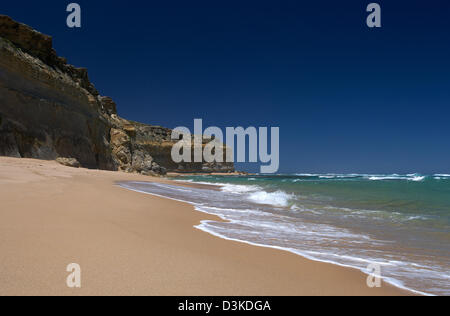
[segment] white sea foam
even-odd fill
[[[407,221],[422,220],[427,220],[428,218],[424,216],[410,216],[406,218]]]
[[[239,195],[244,195],[246,199],[252,202],[260,204],[276,206],[277,207],[285,207],[289,205],[289,201],[296,196],[287,193],[283,191],[269,192],[264,190],[260,186],[252,185],[222,184],[221,191],[229,193]]]
[[[251,193],[248,198],[250,200],[255,203],[269,205],[271,205],[279,207],[286,207],[289,205],[289,201],[294,198],[294,195],[286,193],[287,192],[281,191],[271,192],[271,193],[264,191],[256,191],[258,192]]]
[[[383,181],[390,180],[388,181],[397,180],[406,180],[411,181],[420,182],[426,179],[426,176],[415,173],[408,174],[404,175],[396,174],[337,174],[333,173],[323,174],[316,174],[300,173],[294,175],[304,178],[316,178],[324,180],[353,180],[359,178],[368,180],[373,181]],[[450,177],[450,175],[440,175],[436,174],[435,177]],[[296,182],[303,181],[303,179],[295,179],[291,182]]]
[[[321,174],[299,173],[297,174],[295,174],[295,176],[304,177],[317,177],[321,179],[338,179],[351,178],[362,177],[366,175],[354,174],[337,174],[333,173]]]
[[[401,180],[403,179],[396,176],[372,176],[368,178],[369,180],[373,181],[390,180]]]
[[[450,175],[443,174],[441,175],[435,175],[433,178],[433,179],[438,180],[450,180]]]
[[[313,177],[321,175],[319,174],[315,174],[303,173],[294,174],[297,176],[308,177]]]
[[[254,185],[242,185],[220,183],[222,192],[226,192],[234,194],[243,194],[251,192],[253,192],[261,190],[262,189],[258,186]]]
[[[195,181],[190,179],[186,179],[180,180],[180,179],[178,180],[174,180],[175,182],[186,183],[193,183],[206,185],[215,186],[222,186],[223,184],[216,183],[210,182]]]
[[[391,175],[377,175],[369,176],[366,178],[372,181],[394,180],[405,180],[409,181],[420,182],[426,179],[426,176],[421,176],[416,174],[402,175],[395,174]]]

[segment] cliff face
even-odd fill
[[[57,57],[52,47],[51,38],[41,34],[4,16],[0,17],[0,154],[8,156],[47,159],[54,159],[58,157],[74,157],[85,167],[114,170],[115,168],[110,152],[108,137],[110,123],[102,108],[98,93],[90,83],[85,69],[78,69],[65,63],[64,59]]]
[[[167,171],[212,172],[230,172],[235,170],[233,164],[173,164],[170,154],[173,143],[170,139],[171,130],[166,128],[151,126],[129,121],[117,116],[116,103],[110,98],[101,96],[89,80],[87,69],[70,66],[64,58],[58,57],[52,46],[52,38],[35,31],[27,26],[16,22],[8,17],[0,15],[0,155],[6,156],[45,159],[55,159],[60,157],[77,159],[82,167],[139,172],[145,174],[163,174]]]

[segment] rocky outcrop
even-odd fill
[[[7,156],[44,159],[71,158],[76,159],[82,167],[125,171],[146,174],[163,174],[168,171],[203,172],[230,172],[235,170],[233,164],[209,164],[205,163],[177,164],[172,162],[170,154],[173,143],[170,138],[172,130],[128,121],[118,116],[116,103],[110,98],[101,96],[89,79],[87,69],[70,66],[65,58],[58,57],[52,46],[52,38],[36,31],[5,16],[0,16],[0,155]]]
[[[80,164],[77,159],[73,158],[57,158],[56,161],[62,165],[74,168],[80,168],[81,165]]]
[[[216,172],[221,172],[225,173],[234,172],[234,163],[194,163],[196,162],[176,164],[171,158],[171,151],[174,143],[171,139],[172,130],[163,127],[155,126],[150,126],[133,122],[133,126],[135,130],[135,136],[132,140],[132,145],[135,150],[152,153],[152,156],[155,162],[166,170],[173,171],[190,173],[195,172],[203,172],[207,173]],[[226,153],[226,147],[224,147],[224,153]],[[205,145],[207,140],[204,140]],[[191,161],[194,161],[193,156]],[[193,153],[193,148],[191,150]]]

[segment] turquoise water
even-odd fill
[[[382,268],[382,275],[386,281],[401,287],[429,294],[450,295],[450,175],[375,175],[297,174],[272,176],[202,176],[182,177],[177,180],[217,185],[219,191],[194,188],[182,189],[167,185],[153,185],[142,183],[128,184],[128,188],[190,202],[200,211],[220,216],[228,222],[204,221],[198,228],[220,237],[265,246],[284,249],[311,259],[353,267],[365,271],[369,263],[378,263]]]

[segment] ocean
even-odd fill
[[[289,251],[309,259],[355,268],[367,273],[369,264],[379,264],[383,279],[396,286],[422,294],[437,295],[450,295],[450,174],[423,175],[417,174],[402,175],[338,174],[292,174],[269,176],[260,175],[244,176],[181,176],[177,181],[209,184],[216,186],[214,190],[157,183],[134,182],[120,183],[122,187],[140,192],[152,194],[191,203],[198,211],[219,216],[226,222],[203,221],[197,228],[221,238]]]

